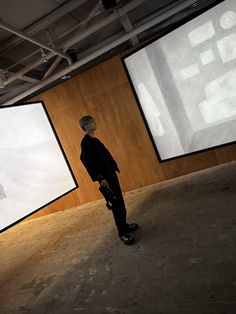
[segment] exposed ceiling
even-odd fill
[[[116,0],[116,5],[111,8],[104,8],[104,3],[100,0],[22,0],[0,0],[0,105],[8,105],[28,99],[44,90],[65,80],[100,62],[128,49],[134,47],[156,35],[169,25],[182,19],[192,13],[203,8],[211,3],[218,2],[214,0]]]

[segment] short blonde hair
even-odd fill
[[[79,124],[80,128],[85,131],[85,126],[88,124],[92,121],[94,121],[94,118],[92,116],[86,115],[88,116],[84,116],[80,119]]]

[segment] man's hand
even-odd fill
[[[108,188],[109,186],[108,182],[104,179],[103,179],[100,184],[102,184],[100,185]]]

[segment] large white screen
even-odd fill
[[[236,141],[236,0],[226,0],[218,5],[145,47],[129,56],[124,58],[124,63],[131,80],[156,147],[161,160],[165,160],[197,151]]]
[[[42,103],[35,103],[10,107],[0,108],[0,229],[1,231],[28,215],[68,192],[77,187],[77,183],[75,181],[54,133]]]

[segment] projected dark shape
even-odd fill
[[[0,107],[0,211],[0,231],[4,230],[57,199],[78,187],[78,186],[62,148],[43,103],[39,102],[37,103],[27,104],[4,107]]]
[[[226,0],[217,5],[191,20],[175,29],[143,48],[122,59],[138,101],[143,116],[159,159],[163,161],[211,148],[235,142],[236,138],[236,0]]]

